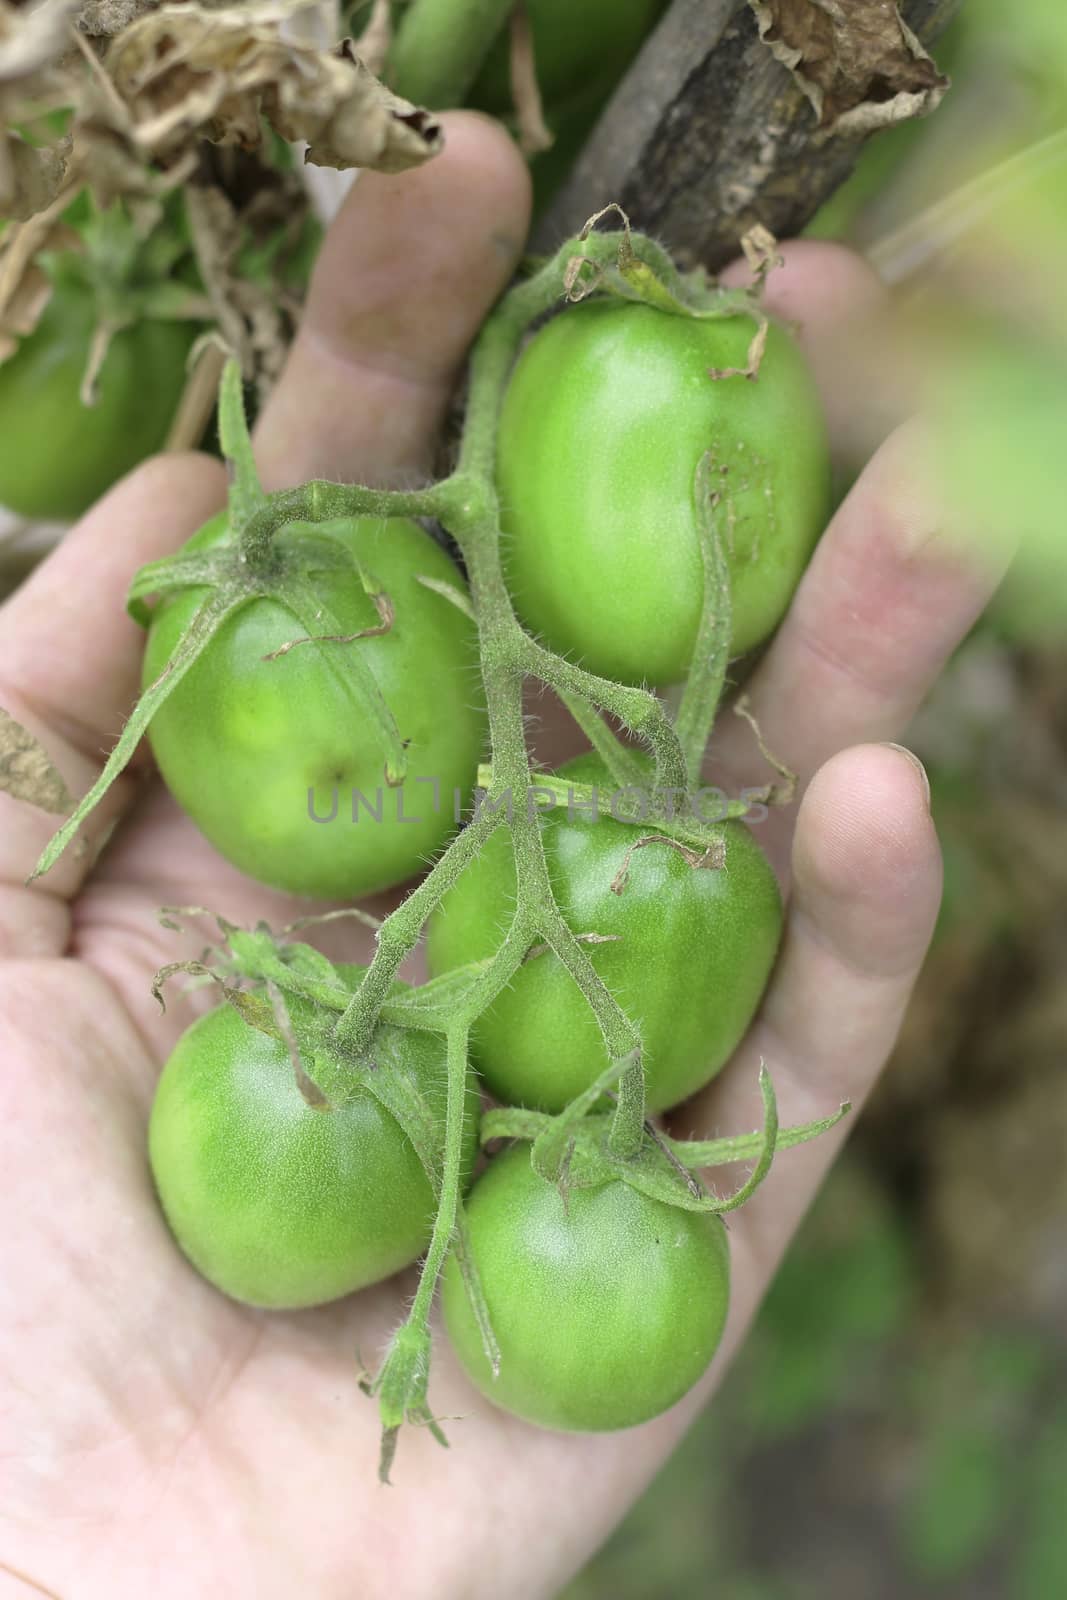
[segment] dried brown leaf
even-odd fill
[[[76,103],[70,63],[73,14],[77,11],[77,0],[42,0],[38,5],[21,8],[0,0],[0,220],[23,220],[49,204],[63,178],[70,141],[49,139],[42,114]],[[32,129],[33,143],[14,133],[14,128]]]
[[[33,331],[51,295],[52,282],[36,260],[41,252],[51,250],[59,252],[81,250],[82,242],[76,231],[58,220],[57,215],[67,202],[57,197],[48,208],[28,220],[10,227],[0,243],[0,361],[6,360],[16,347],[18,340]]]
[[[0,216],[10,220],[22,221],[45,209],[56,196],[65,175],[69,153],[69,141],[55,147],[35,147],[14,134],[0,132]]]
[[[528,12],[523,0],[518,0],[511,14],[510,27],[510,87],[515,110],[520,148],[529,156],[551,148],[554,137],[544,121],[543,108],[537,75],[533,35]]]
[[[156,8],[157,0],[82,0],[78,17],[78,27],[87,36],[105,38],[117,35],[140,16]]]
[[[350,40],[343,40],[330,55],[318,56],[322,77],[313,86],[298,72],[281,74],[264,97],[263,109],[279,133],[290,141],[307,140],[307,160],[314,164],[341,169],[364,167],[395,174],[421,164],[443,148],[443,132],[431,114],[392,94],[363,64]]]
[[[0,85],[6,85],[30,78],[60,59],[70,49],[70,23],[79,8],[80,0],[43,0],[36,6],[22,8],[0,0]]]
[[[858,135],[931,111],[939,102],[948,83],[901,16],[894,0],[749,0],[762,36],[776,57],[787,66],[812,104],[822,132]]]
[[[757,223],[748,229],[741,238],[741,247],[747,263],[752,271],[756,284],[762,284],[772,270],[784,264],[776,238],[764,225]]]
[[[288,348],[286,318],[269,283],[252,280],[239,271],[238,255],[245,237],[243,225],[249,218],[238,213],[229,197],[220,188],[191,185],[186,192],[187,213],[194,237],[198,266],[223,343],[235,354],[246,377],[255,382],[263,395],[269,388],[282,368]]]
[[[19,800],[53,814],[68,815],[75,803],[60,775],[56,770],[46,752],[31,734],[0,706],[0,790]]]
[[[269,3],[210,11],[194,4],[166,6],[141,18],[117,37],[108,55],[108,72],[124,110],[119,116],[101,98],[96,119],[124,134],[145,154],[165,162],[183,155],[201,138],[253,151],[262,141],[261,115],[265,115],[284,139],[308,142],[308,160],[334,168],[371,167],[392,173],[423,162],[442,148],[441,131],[429,114],[392,95],[363,64],[347,40],[328,53],[283,35],[282,27],[293,5]]]

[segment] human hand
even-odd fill
[[[529,1428],[471,1393],[439,1339],[429,1391],[437,1415],[454,1416],[447,1456],[424,1431],[406,1431],[392,1488],[377,1485],[378,1413],[357,1389],[356,1348],[369,1360],[401,1317],[410,1275],[320,1310],[270,1315],[227,1302],[179,1254],[155,1205],[145,1153],[145,1125],[158,1068],[191,1016],[194,999],[175,999],[162,1020],[148,987],[157,967],[196,950],[159,929],[159,905],[207,903],[237,922],[282,924],[308,908],[249,882],[220,861],[145,771],[122,780],[91,824],[93,840],[122,815],[121,827],[95,867],[71,851],[41,884],[22,886],[52,828],[48,817],[0,797],[0,1050],[9,1224],[0,1243],[0,1596],[42,1593],[85,1600],[227,1592],[250,1597],[550,1596],[607,1534],[711,1395],[843,1133],[786,1154],[758,1195],[730,1221],[734,1302],[724,1344],[707,1378],[672,1412],[624,1436],[561,1436]],[[943,660],[983,605],[997,574],[941,534],[940,513],[916,478],[923,431],[910,423],[882,444],[823,539],[789,617],[748,687],[766,740],[806,784],[791,845],[784,816],[766,829],[777,862],[791,862],[792,905],[775,979],[749,1037],[725,1073],[676,1117],[677,1131],[701,1136],[758,1125],[757,1060],[767,1059],[786,1124],[862,1099],[888,1053],[932,927],[939,894],[938,852],[921,773],[907,756],[868,741],[898,737]],[[512,271],[527,223],[526,177],[510,142],[483,120],[451,117],[446,156],[401,180],[361,176],[324,253],[299,342],[257,432],[258,459],[268,488],[318,475],[394,483],[425,477],[456,368],[477,325]],[[0,624],[0,703],[40,738],[74,793],[86,788],[136,694],[142,639],[123,613],[124,589],[137,567],[174,549],[223,501],[223,469],[203,457],[152,461],[113,491],[6,605]],[[878,309],[882,293],[863,264],[831,246],[799,245],[770,285],[770,309],[801,320],[835,425],[860,409],[825,356],[829,323]],[[745,729],[728,721],[716,745],[715,780],[730,790],[760,777]],[[367,943],[334,930],[332,954],[366,959]]]

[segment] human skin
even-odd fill
[[[446,1454],[423,1429],[404,1432],[390,1489],[377,1485],[378,1415],[358,1389],[356,1350],[370,1366],[401,1317],[413,1283],[407,1275],[321,1310],[269,1315],[230,1303],[199,1278],[174,1246],[153,1198],[144,1133],[157,1072],[198,1002],[175,994],[162,1017],[148,987],[157,967],[198,951],[201,933],[179,939],[158,925],[160,905],[210,905],[241,924],[285,922],[310,908],[245,880],[213,854],[141,762],[87,826],[92,844],[121,820],[105,854],[70,851],[44,881],[23,886],[55,819],[0,795],[0,1161],[7,1205],[0,1240],[0,1600],[44,1594],[75,1600],[181,1600],[223,1588],[238,1600],[550,1598],[609,1533],[711,1397],[848,1126],[782,1156],[757,1196],[730,1220],[733,1302],[724,1342],[706,1378],[673,1411],[623,1436],[562,1436],[525,1426],[472,1393],[439,1340],[429,1394],[451,1440]],[[821,542],[787,619],[747,685],[766,743],[801,776],[801,802],[762,826],[791,901],[776,974],[749,1035],[720,1077],[675,1117],[676,1131],[704,1136],[758,1125],[757,1062],[767,1061],[785,1126],[863,1100],[890,1051],[935,921],[941,870],[923,771],[896,741],[948,655],[986,603],[1005,557],[955,529],[925,480],[930,428],[914,418],[884,433],[854,369],[827,357],[851,315],[866,324],[881,314],[884,291],[861,261],[833,245],[796,244],[768,288],[772,309],[800,323],[837,441],[874,452]],[[299,340],[258,431],[259,464],[271,488],[319,475],[394,484],[425,479],[455,373],[478,323],[507,280],[522,244],[528,205],[525,171],[509,140],[483,119],[456,114],[441,159],[401,178],[360,177],[326,245]],[[108,494],[6,604],[0,624],[0,704],[39,736],[74,793],[84,792],[135,697],[143,638],[122,608],[135,569],[174,550],[223,500],[224,471],[206,457],[176,456],[149,462]],[[766,774],[742,719],[725,716],[711,779],[734,791]],[[334,957],[367,960],[367,938],[331,930]],[[554,761],[564,741],[544,727],[542,755]]]

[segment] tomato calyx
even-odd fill
[[[432,493],[405,495],[312,483],[299,490],[267,495],[259,483],[246,422],[238,365],[231,361],[225,370],[220,398],[220,434],[233,471],[226,513],[206,525],[183,552],[145,567],[132,580],[127,601],[129,613],[145,627],[153,620],[149,597],[161,598],[190,587],[206,592],[161,675],[142,694],[96,782],[43,851],[30,881],[49,870],[128,763],[153,718],[223,626],[242,607],[263,598],[283,604],[294,618],[294,635],[275,657],[302,643],[319,649],[324,667],[357,715],[366,721],[381,750],[385,783],[392,788],[402,783],[407,770],[406,746],[373,674],[352,644],[390,629],[394,619],[392,603],[379,581],[365,569],[338,535],[341,527],[352,515],[432,514],[437,507]],[[330,572],[350,575],[366,596],[374,619],[357,632],[345,632],[310,580]]]
[[[238,531],[229,526],[224,542],[212,551],[185,552],[143,568],[135,577],[128,596],[128,608],[136,620],[148,627],[152,614],[145,600],[189,587],[206,588],[207,596],[159,681],[163,691],[152,703],[152,713],[203,651],[224,621],[240,607],[256,600],[272,600],[284,606],[294,618],[294,636],[263,659],[273,661],[301,646],[345,646],[389,632],[395,621],[395,607],[381,583],[357,558],[341,536],[348,524],[341,520],[313,525],[296,522],[285,524],[268,543],[249,556]],[[348,654],[341,668],[332,652],[323,648],[323,657],[344,693],[375,731],[383,751],[386,782],[392,787],[402,782],[406,771],[405,748],[394,719],[371,673],[365,669],[357,651]],[[327,572],[350,576],[370,602],[377,620],[351,633],[343,630],[309,580]]]
[[[566,1216],[573,1194],[620,1183],[649,1200],[680,1211],[720,1217],[744,1204],[767,1177],[776,1153],[814,1139],[837,1125],[851,1108],[846,1101],[830,1117],[780,1130],[775,1094],[769,1073],[761,1062],[759,1083],[763,1105],[763,1127],[751,1133],[709,1141],[675,1140],[649,1120],[644,1124],[639,1145],[621,1154],[613,1138],[613,1114],[594,1112],[575,1123],[566,1112],[558,1118],[521,1108],[490,1109],[482,1116],[481,1143],[529,1142],[533,1171],[557,1189]],[[500,1356],[479,1277],[469,1250],[465,1254],[456,1250],[466,1293],[488,1367],[495,1378],[499,1370]],[[721,1196],[708,1188],[702,1175],[710,1168],[751,1160],[750,1174],[733,1190]]]
[[[370,1091],[400,1125],[419,1156],[432,1186],[440,1188],[440,1159],[432,1117],[426,1105],[405,1084],[397,1050],[398,1037],[412,1023],[381,1018],[366,1057],[357,1057],[336,1039],[334,1020],[349,1002],[366,969],[354,967],[338,968],[310,945],[281,945],[266,926],[244,931],[220,920],[225,941],[204,959],[171,963],[158,971],[151,991],[165,1010],[163,986],[178,974],[216,982],[223,998],[249,1027],[287,1047],[297,1088],[308,1105],[326,1111],[341,1108],[359,1092]],[[391,1014],[407,1019],[403,1007]],[[397,985],[398,999],[407,986]]]
[[[18,320],[18,334],[31,334],[52,293],[62,293],[84,303],[88,335],[87,357],[81,385],[81,403],[91,407],[98,398],[98,382],[112,339],[123,330],[147,320],[205,323],[213,313],[191,270],[192,245],[175,199],[165,207],[153,206],[136,215],[119,200],[100,208],[85,194],[67,208],[52,241],[48,239],[25,264],[24,276],[40,281],[46,292],[33,294],[33,317]],[[26,297],[11,273],[3,306]],[[3,353],[14,354],[17,343]]]
[[[172,963],[158,972],[152,990],[163,1007],[163,985],[178,973],[219,984],[223,997],[250,1028],[286,1045],[298,1090],[308,1105],[326,1114],[347,1104],[359,1093],[369,1093],[396,1122],[414,1150],[439,1204],[418,1288],[408,1318],[393,1337],[376,1376],[363,1373],[360,1383],[364,1393],[378,1399],[382,1425],[380,1478],[387,1483],[401,1424],[426,1425],[441,1444],[448,1443],[427,1402],[430,1351],[429,1312],[439,1272],[449,1248],[461,1249],[466,1227],[461,1198],[461,1169],[466,1090],[469,1074],[468,1025],[462,1019],[462,1002],[480,979],[483,963],[414,989],[392,980],[365,1050],[358,1050],[336,1028],[363,983],[367,969],[333,964],[320,950],[288,936],[311,926],[349,916],[380,929],[380,922],[357,908],[305,918],[276,933],[263,923],[246,930],[200,907],[171,907],[160,913],[165,926],[179,931],[186,919],[213,916],[218,935],[200,959]],[[404,1065],[404,1038],[408,1031],[445,1033],[447,1049],[447,1086],[444,1127]]]
[[[761,1063],[759,1078],[764,1120],[761,1130],[711,1141],[674,1140],[651,1121],[644,1122],[642,1140],[636,1150],[622,1156],[612,1143],[613,1112],[592,1112],[575,1122],[566,1112],[557,1117],[523,1108],[493,1108],[484,1113],[480,1130],[483,1146],[502,1139],[530,1141],[534,1170],[558,1188],[565,1202],[568,1191],[620,1180],[652,1198],[688,1210],[721,1214],[739,1208],[766,1178],[776,1153],[816,1138],[836,1125],[851,1110],[848,1101],[827,1117],[785,1129],[779,1129],[777,1103],[770,1074]],[[732,1192],[722,1197],[708,1191],[698,1176],[703,1170],[749,1160],[754,1162],[750,1175]]]
[[[439,1421],[431,1412],[428,1401],[428,1389],[431,1349],[431,1338],[427,1327],[416,1326],[407,1320],[393,1335],[383,1362],[375,1375],[362,1371],[358,1385],[367,1398],[377,1398],[382,1426],[378,1476],[381,1483],[388,1484],[401,1429],[404,1424],[427,1426],[436,1441],[446,1448],[448,1442]]]

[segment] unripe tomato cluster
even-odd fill
[[[727,531],[735,654],[762,641],[778,623],[818,535],[826,501],[826,455],[810,377],[785,331],[771,328],[757,382],[708,375],[743,367],[753,328],[746,316],[702,320],[611,299],[566,310],[536,334],[517,363],[502,408],[497,458],[505,572],[519,619],[554,650],[626,684],[678,682],[688,672],[701,613],[702,572],[693,478],[703,455],[728,463],[735,492]],[[466,802],[488,748],[476,625],[463,601],[465,580],[450,556],[416,523],[360,518],[340,530],[369,587],[336,566],[308,573],[308,582],[342,637],[296,648],[302,627],[268,595],[231,614],[156,714],[149,734],[162,774],[185,809],[224,856],[257,879],[299,894],[352,899],[412,878],[456,830],[452,790]],[[542,1427],[598,1431],[636,1425],[676,1402],[706,1370],[720,1338],[728,1304],[729,1261],[722,1219],[706,1210],[682,1209],[615,1177],[562,1193],[515,1142],[474,1178],[479,1084],[502,1104],[557,1116],[610,1066],[603,1036],[576,981],[552,949],[535,947],[472,1026],[461,1168],[467,1248],[500,1355],[495,1374],[458,1258],[445,1263],[442,1306],[451,1347],[474,1384],[499,1405]],[[196,1267],[225,1293],[263,1307],[311,1306],[358,1290],[415,1261],[431,1241],[438,1184],[385,1103],[362,1085],[316,1098],[301,1091],[285,1041],[254,1030],[226,1003],[189,1029],[165,1068],[151,1117],[150,1154],[158,1192],[175,1237]],[[588,939],[592,966],[641,1035],[648,1111],[659,1114],[687,1099],[723,1067],[749,1026],[774,962],[783,916],[776,882],[753,834],[740,819],[713,825],[699,857],[633,820],[558,807],[537,819],[553,896],[567,928]],[[516,908],[516,865],[508,827],[498,827],[430,914],[427,948],[432,977],[490,962]],[[446,1100],[445,1046],[438,1035],[379,1023],[370,1054],[399,1076],[443,1143]],[[347,652],[355,650],[400,733],[408,765],[390,788],[376,727],[354,723],[343,680]],[[204,599],[195,585],[163,598],[152,614],[144,682],[158,679]],[[600,756],[564,767],[560,782],[612,789]],[[210,552],[227,539],[225,517],[201,530],[191,548]],[[346,812],[354,793],[374,812],[354,823]],[[381,627],[372,598],[385,592],[392,614]]]

